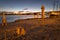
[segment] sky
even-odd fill
[[[54,8],[53,7],[54,0],[0,0],[0,11],[26,11],[24,10],[31,11],[41,11],[41,6],[44,5],[45,7],[45,11],[50,11]],[[60,5],[60,0],[55,0],[58,1],[58,4],[60,7],[59,3]]]

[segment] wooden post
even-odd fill
[[[16,33],[19,35],[25,35],[26,32],[25,32],[24,28],[19,28],[18,26]]]
[[[6,38],[7,34],[6,36],[6,30],[5,32],[5,40],[7,40],[7,36]]]
[[[21,28],[18,27],[16,33],[19,35],[21,35]]]
[[[3,12],[2,19],[2,26],[6,26],[7,25],[6,16]]]
[[[22,28],[21,33],[21,35],[25,35],[26,32],[25,32],[24,28]]]
[[[42,15],[42,24],[44,27],[44,11],[45,7],[43,6],[41,7]]]

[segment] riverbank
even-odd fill
[[[60,28],[58,28],[60,25],[60,20],[59,22],[60,18],[60,17],[56,18],[50,18],[44,19],[44,26],[42,23],[42,19],[37,18],[33,19],[35,18],[31,19],[25,19],[17,20],[13,22],[9,23],[7,23],[7,27],[6,25],[7,29],[16,27],[20,27],[18,26],[25,28],[25,29],[28,28],[33,28],[45,26],[48,27],[52,27],[58,29],[60,29]],[[3,28],[1,24],[0,23],[0,28]],[[4,28],[5,28],[5,27],[4,26]]]
[[[22,39],[25,38],[25,40],[29,40],[32,39],[32,40],[55,40],[56,39],[56,40],[60,40],[59,36],[60,37],[60,17],[56,17],[56,18],[47,18],[47,19],[44,19],[44,25],[42,24],[42,19],[25,19],[23,20],[22,18],[21,20],[17,20],[15,22],[8,23],[6,27],[2,28],[2,29],[0,28],[0,30],[4,30],[4,28],[8,29],[8,30],[13,29],[17,27],[21,27],[24,28],[26,32],[26,35],[22,36],[21,37],[17,38],[18,40],[21,40]],[[0,27],[1,27],[1,26]]]

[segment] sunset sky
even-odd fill
[[[41,6],[44,5],[45,7],[45,11],[50,11],[54,8],[53,7],[54,0],[0,0],[0,11],[24,11],[25,9],[29,11],[41,11]],[[58,4],[60,7],[59,3],[60,5],[60,0],[55,0],[58,1]]]

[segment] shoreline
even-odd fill
[[[11,28],[9,27],[13,28],[19,26],[24,27],[25,29],[25,25],[27,27],[33,26],[34,27],[38,27],[42,25],[42,19],[40,18],[33,18],[31,19],[21,19],[20,21],[20,19],[13,22],[7,23],[7,28]],[[60,19],[59,20],[60,17],[59,18],[49,18],[44,19],[44,27],[45,25],[48,26],[55,26],[56,24],[56,26],[60,25],[60,21],[57,21],[60,20]],[[3,28],[3,27],[0,23],[0,29]]]
[[[22,36],[19,36],[17,39],[22,38],[20,37],[27,39],[27,38],[30,39],[30,38],[35,39],[35,38],[40,39],[40,38],[43,39],[45,38],[41,38],[44,37],[46,38],[44,39],[56,39],[54,38],[58,39],[56,38],[60,39],[59,36],[60,38],[59,34],[60,36],[59,32],[60,34],[60,19],[58,18],[49,18],[44,20],[45,25],[42,25],[42,19],[29,19],[21,20],[17,20],[14,22],[8,23],[8,25],[3,27],[0,27],[0,32],[3,33],[6,32],[8,36],[8,32],[11,33],[10,36],[14,37],[12,36],[17,33],[15,32],[17,28],[21,28],[20,27],[24,29],[26,33],[27,34],[23,35],[19,34]],[[17,37],[17,36],[13,36],[15,37]],[[13,33],[13,35],[11,34]],[[15,38],[13,38],[15,39],[17,38]],[[2,34],[2,35],[3,35],[4,34]],[[50,38],[50,36],[51,36],[51,37]],[[52,36],[53,36],[53,37],[52,38]],[[2,38],[3,38],[3,37],[2,36]],[[8,37],[7,36],[7,38],[8,38]],[[10,38],[11,40],[11,37]]]

